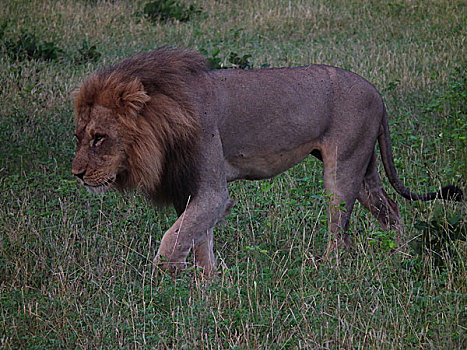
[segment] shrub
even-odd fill
[[[249,69],[253,69],[253,63],[249,60],[253,55],[247,54],[240,56],[235,52],[230,52],[227,60],[227,64],[223,64],[224,60],[220,56],[219,58],[220,50],[221,49],[217,48],[209,54],[206,49],[200,49],[200,52],[206,56],[209,63],[212,69],[226,69],[230,68]],[[270,65],[262,65],[261,68],[268,67]]]
[[[20,37],[16,40],[6,40],[4,43],[7,55],[13,59],[16,59],[21,61],[29,59],[55,60],[63,54],[63,50],[58,47],[54,42],[40,42],[33,33],[23,30],[22,29]]]
[[[78,49],[78,55],[75,59],[75,62],[80,63],[90,62],[94,62],[98,61],[101,56],[101,53],[96,49],[98,48],[94,45],[90,45],[89,41],[83,40],[81,48]]]
[[[433,264],[438,267],[443,266],[447,263],[446,259],[449,259],[452,264],[455,264],[462,259],[461,253],[457,248],[457,242],[465,242],[467,239],[467,232],[465,224],[460,215],[448,215],[444,213],[441,207],[437,207],[432,218],[425,220],[419,220],[413,225],[421,234],[419,240],[415,241],[415,251],[419,256],[423,256],[427,254],[432,257]]]
[[[164,21],[175,19],[181,22],[185,22],[189,20],[193,14],[201,13],[201,9],[193,5],[186,7],[185,5],[181,4],[174,0],[157,0],[150,2],[146,3],[143,10],[144,15],[151,19],[153,22]]]

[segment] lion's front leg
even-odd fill
[[[179,233],[175,233],[167,231],[162,241],[158,252],[156,256],[154,264],[172,273],[176,274],[178,271],[186,268],[186,260],[189,254],[191,248],[193,248],[196,266],[202,269],[203,273],[207,276],[213,274],[216,270],[216,261],[213,248],[213,228],[207,230],[204,237],[200,237],[200,242],[195,245],[194,243],[190,245],[181,243]]]
[[[181,235],[180,225],[178,221],[164,234],[154,261],[154,265],[162,268],[174,274],[180,270],[186,268],[186,259],[193,244],[189,242],[183,234]]]
[[[202,269],[203,273],[208,276],[212,274],[216,271],[216,259],[214,254],[213,245],[213,228],[208,229],[205,234],[206,236],[204,240],[193,248],[195,259],[196,266]]]
[[[155,260],[155,264],[174,273],[186,267],[186,260],[191,249],[194,249],[196,265],[201,268],[206,275],[212,274],[216,269],[215,258],[213,248],[213,229],[217,222],[223,218],[231,204],[226,187],[221,193],[213,193],[193,200],[171,228],[164,234]]]

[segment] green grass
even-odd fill
[[[386,100],[398,172],[408,187],[420,193],[436,189],[440,184],[454,183],[464,186],[467,177],[466,50],[467,7],[463,1],[304,1],[229,1],[185,0],[178,3],[195,10],[184,23],[175,19],[153,20],[142,15],[146,1],[0,1],[0,349],[49,349],[58,348],[239,349],[404,348],[451,349],[467,347],[466,203],[408,203],[386,188],[399,203],[412,255],[405,258],[390,251],[391,239],[365,210],[357,204],[351,223],[353,246],[350,256],[328,263],[316,263],[326,246],[326,216],[320,164],[311,158],[271,181],[241,182],[229,186],[236,205],[224,224],[215,230],[215,247],[221,273],[211,284],[203,281],[190,269],[176,279],[152,270],[152,261],[163,233],[176,220],[173,210],[153,210],[141,196],[111,193],[102,198],[89,196],[73,179],[70,169],[74,151],[72,102],[70,95],[88,73],[130,54],[165,45],[202,50],[219,66],[233,66],[246,57],[250,66],[291,66],[318,63],[337,65],[359,73],[377,86]]]

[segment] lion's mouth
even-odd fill
[[[87,181],[82,181],[82,183],[86,188],[89,193],[93,194],[102,195],[110,189],[111,189],[113,184],[115,181],[115,177],[106,180],[100,183],[96,184],[92,184],[85,182]]]

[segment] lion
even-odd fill
[[[295,165],[311,154],[323,162],[324,189],[329,193],[328,210],[328,223],[330,235],[326,256],[341,248],[350,249],[350,237],[347,231],[353,207],[356,199],[375,216],[384,229],[396,231],[399,241],[403,228],[397,204],[385,193],[377,167],[375,147],[377,140],[386,175],[397,193],[409,200],[463,200],[463,192],[453,184],[442,188],[437,192],[422,194],[411,193],[402,183],[397,174],[392,154],[387,113],[381,96],[369,82],[355,73],[331,66],[317,65],[289,68],[271,68],[256,70],[211,70],[202,54],[182,49],[160,48],[147,53],[136,54],[114,65],[96,72],[86,79],[75,95],[77,149],[71,171],[90,192],[102,193],[111,188],[123,191],[134,189],[143,192],[154,204],[173,205],[179,217],[162,238],[154,264],[174,272],[186,267],[187,256],[193,249],[196,264],[208,276],[216,271],[216,261],[213,248],[213,228],[229,211],[232,205],[227,184],[238,179],[257,180],[271,178]]]

